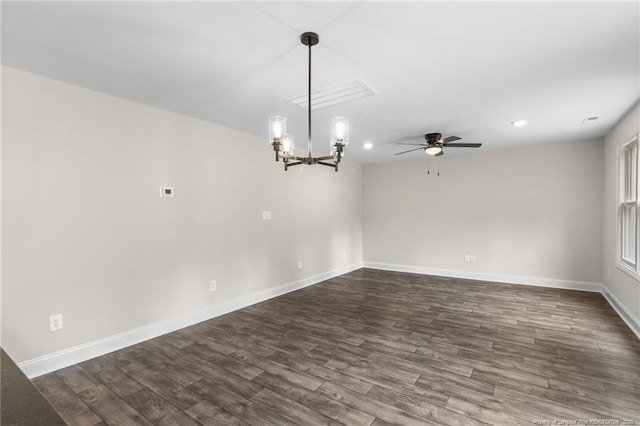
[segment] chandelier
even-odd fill
[[[334,168],[337,173],[338,166],[343,155],[344,148],[348,143],[349,124],[347,119],[343,117],[335,117],[332,121],[332,129],[330,143],[330,154],[325,156],[314,157],[312,151],[311,110],[311,47],[319,43],[319,38],[317,34],[312,32],[306,32],[301,35],[301,43],[308,47],[308,133],[307,144],[308,148],[306,156],[294,156],[294,137],[286,132],[286,127],[287,121],[285,117],[277,116],[270,117],[269,122],[269,140],[275,152],[275,157],[276,161],[283,160],[285,172],[289,167],[304,164],[312,165],[318,164]]]

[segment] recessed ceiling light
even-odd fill
[[[373,143],[371,142],[366,142],[363,144],[363,148],[367,150],[369,150],[373,148]]]
[[[516,127],[521,127],[527,124],[527,121],[525,120],[519,120],[511,122],[511,126],[512,125]]]

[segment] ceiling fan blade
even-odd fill
[[[447,144],[450,142],[456,141],[461,139],[460,137],[456,136],[450,136],[441,140],[443,144]]]
[[[421,146],[427,146],[427,144],[423,143],[395,143],[398,145],[404,145]]]
[[[440,151],[439,153],[434,155],[436,157],[444,155],[444,151]]]
[[[473,148],[477,148],[481,146],[483,144],[479,143],[451,143],[453,144],[448,144],[444,145],[448,148],[451,147],[456,147]]]
[[[398,153],[394,154],[396,155],[399,155],[410,152],[422,149],[425,149],[422,147],[418,147],[420,148],[416,148],[409,150]]]

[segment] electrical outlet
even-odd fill
[[[470,262],[471,256],[467,254],[465,254],[464,259],[465,262]]]
[[[63,329],[63,314],[57,314],[55,315],[51,315],[49,318],[50,331],[57,331]]]
[[[211,292],[215,292],[217,289],[217,280],[213,280],[211,281],[210,282],[210,290]]]
[[[470,255],[470,261],[471,263],[475,263],[476,262],[476,258],[475,255]]]
[[[267,221],[272,219],[272,215],[271,211],[263,211],[262,214],[262,219],[263,221]]]
[[[298,261],[297,264],[297,268],[298,270],[302,270],[303,269],[303,265],[302,261]]]

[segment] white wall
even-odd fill
[[[477,150],[466,154],[440,157],[440,177],[434,175],[435,161],[431,160],[431,174],[427,176],[427,158],[397,162],[365,165],[363,172],[364,262],[393,264],[419,268],[437,268],[449,273],[473,273],[512,278],[527,277],[595,283],[601,283],[603,166],[602,162],[603,140],[584,141],[490,151]],[[476,263],[464,263],[465,254],[476,255]]]
[[[361,206],[361,166],[346,161],[338,174],[326,167],[294,168],[284,173],[265,137],[251,135],[12,69],[2,68],[2,345],[16,362],[20,362],[240,298],[324,272],[362,263]],[[48,315],[64,313],[64,329],[54,333],[48,331]],[[161,184],[175,187],[174,199],[158,197]],[[272,210],[273,221],[262,222],[262,210]],[[209,280],[218,280],[218,292],[209,292]],[[297,271],[296,261],[302,261],[305,269]]]
[[[603,281],[607,287],[630,312],[635,316],[635,322],[640,325],[640,282],[628,275],[616,266],[617,250],[617,185],[618,155],[618,147],[623,145],[630,141],[633,136],[640,132],[640,104],[638,104],[613,128],[605,138],[604,155],[604,262]]]

